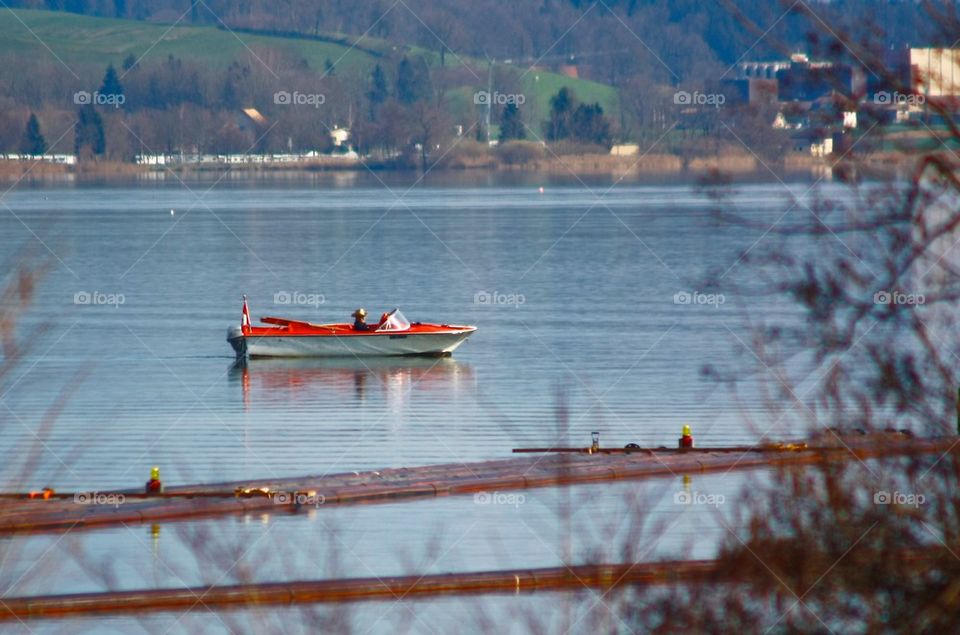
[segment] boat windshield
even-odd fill
[[[410,323],[400,311],[398,308],[396,308],[388,314],[388,318],[376,329],[378,332],[387,331],[404,331],[410,329]]]

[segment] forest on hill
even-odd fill
[[[43,147],[124,161],[142,153],[330,151],[333,128],[350,127],[352,145],[362,152],[391,156],[439,151],[451,137],[531,141],[606,148],[612,143],[659,139],[671,125],[674,92],[730,76],[739,61],[783,59],[795,50],[843,62],[856,62],[846,49],[834,50],[811,35],[821,18],[843,30],[846,37],[882,51],[915,44],[936,45],[943,36],[931,30],[930,12],[952,10],[953,3],[919,4],[910,0],[842,0],[785,4],[760,0],[722,0],[717,2],[632,0],[547,0],[511,4],[495,0],[372,0],[366,1],[260,0],[10,0],[0,22],[0,152],[29,152]],[[730,115],[747,120],[769,118],[769,113],[746,112]],[[244,118],[240,113],[251,106],[264,115],[262,120]],[[723,134],[722,127],[703,124],[699,134]],[[82,103],[86,93],[95,103]]]
[[[811,0],[801,3],[764,0],[721,0],[713,3],[694,0],[544,0],[510,3],[499,0],[361,0],[244,0],[205,0],[10,0],[8,6],[70,12],[85,15],[250,30],[266,33],[312,37],[334,34],[374,37],[448,54],[513,61],[517,63],[576,61],[593,69],[597,79],[616,85],[627,76],[648,75],[655,80],[688,79],[708,71],[711,65],[730,65],[746,55],[751,59],[763,59],[778,54],[777,45],[806,48],[810,25],[804,11],[809,9],[831,25],[842,25],[856,36],[876,36],[879,29],[887,46],[923,43],[949,45],[953,42],[930,41],[942,36],[931,30],[930,11],[952,7],[954,3],[907,0]],[[769,30],[762,39],[750,28],[749,21]]]

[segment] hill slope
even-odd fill
[[[33,10],[0,11],[0,54],[48,57],[52,63],[57,63],[53,53],[68,65],[75,64],[119,65],[129,54],[147,61],[165,58],[171,54],[177,57],[199,60],[211,65],[222,66],[259,48],[270,48],[291,52],[303,57],[314,68],[323,68],[326,60],[339,61],[338,66],[345,68],[370,65],[375,58],[370,52],[386,44],[372,42],[361,49],[338,43],[247,34],[235,34],[227,30],[208,27],[172,26],[117,19],[89,17],[65,13]]]
[[[296,59],[305,60],[311,69],[322,72],[327,63],[334,63],[338,73],[369,72],[376,63],[405,54],[422,55],[433,65],[440,64],[436,53],[414,47],[400,46],[374,38],[365,38],[358,43],[346,36],[331,35],[316,39],[272,36],[207,27],[153,24],[140,21],[93,17],[60,12],[19,9],[0,11],[0,57],[21,57],[44,60],[59,66],[58,56],[70,70],[93,66],[100,70],[111,63],[118,66],[130,55],[144,63],[165,59],[170,55],[216,68],[226,67],[232,60],[248,58],[253,54],[263,58],[268,50],[278,51]],[[610,113],[616,108],[617,92],[613,87],[538,69],[527,74],[522,83],[528,106],[536,119],[542,120],[548,111],[549,98],[562,86],[570,86],[583,101],[597,101]],[[450,95],[457,101],[483,86],[473,86]],[[465,59],[466,63],[485,69],[486,63]],[[447,60],[447,68],[451,65],[451,56]]]

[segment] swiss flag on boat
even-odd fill
[[[244,294],[243,299],[242,318],[241,329],[244,334],[248,333],[251,327],[248,305],[246,296]]]

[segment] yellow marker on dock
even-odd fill
[[[164,490],[160,478],[160,470],[158,466],[151,467],[150,478],[145,486],[145,492],[148,494],[153,494],[160,493]]]
[[[682,429],[682,434],[678,442],[678,448],[683,449],[690,448],[694,448],[694,440],[692,435],[691,426],[687,424],[685,424]]]

